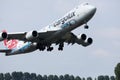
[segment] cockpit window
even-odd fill
[[[83,3],[83,6],[88,5],[90,4],[87,3]]]

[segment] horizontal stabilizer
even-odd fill
[[[4,53],[8,53],[12,51],[9,49],[2,49],[1,51],[0,49],[0,54],[1,52]]]

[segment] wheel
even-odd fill
[[[60,42],[58,50],[61,51],[63,50],[64,45],[65,44],[61,43]]]
[[[52,51],[53,49],[53,47],[49,47],[48,46],[47,51]]]
[[[58,50],[61,51],[63,50],[63,47],[59,47]]]
[[[83,27],[86,29],[90,28],[89,27],[87,24]]]
[[[54,50],[53,49],[53,47],[50,47],[50,51]]]
[[[39,51],[44,51],[46,47],[44,46],[46,45],[38,44],[37,47],[37,49],[41,50]]]

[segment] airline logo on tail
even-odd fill
[[[4,41],[4,45],[9,49],[14,49],[16,46],[17,48],[18,40],[14,39],[9,40],[5,39]],[[6,30],[4,30],[1,32],[6,32]]]

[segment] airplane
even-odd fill
[[[47,50],[48,51],[52,51],[53,49],[52,44],[54,44],[58,45],[58,50],[61,51],[63,50],[64,44],[65,43],[71,44],[75,44],[76,43],[85,47],[86,47],[92,44],[93,40],[92,38],[87,38],[86,34],[78,35],[78,36],[71,32],[73,30],[79,27],[80,26],[84,25],[84,28],[87,29],[90,27],[87,24],[89,20],[93,17],[96,12],[97,8],[95,6],[91,5],[88,3],[84,3],[80,5],[79,5],[73,9],[61,18],[53,22],[53,23],[38,31],[37,30],[33,30],[28,32],[19,32],[9,33],[6,31],[5,30],[0,33],[0,41],[3,41],[7,49],[1,49],[0,52],[5,53],[6,56],[21,54],[23,54],[27,53],[32,52],[39,49],[41,51]]]

